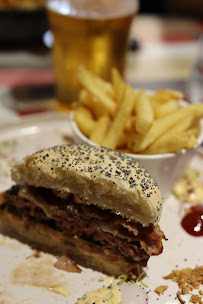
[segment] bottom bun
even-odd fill
[[[112,276],[117,277],[123,274],[129,277],[134,278],[138,277],[142,271],[142,266],[147,266],[139,263],[128,261],[122,256],[108,249],[103,248],[89,241],[77,237],[73,237],[55,230],[52,228],[39,223],[30,222],[25,224],[19,217],[9,213],[5,208],[1,213],[1,224],[3,229],[3,233],[11,237],[14,237],[23,242],[30,245],[33,248],[47,252],[56,255],[66,255],[73,259],[77,264]]]

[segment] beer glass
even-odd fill
[[[110,79],[111,68],[116,67],[122,75],[124,71],[129,31],[132,20],[138,9],[138,0],[47,0],[46,5],[47,13],[50,26],[54,38],[53,49],[53,56],[56,80],[56,96],[60,102],[68,105],[77,99],[78,93],[80,87],[76,75],[76,70],[78,65],[83,65],[89,70],[100,76],[106,80]]]

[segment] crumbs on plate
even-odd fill
[[[202,298],[203,292],[203,290],[200,290],[200,285],[203,284],[203,266],[198,266],[193,269],[191,268],[186,268],[178,270],[174,270],[169,274],[163,277],[165,280],[170,279],[178,284],[179,288],[178,292],[177,293],[178,300],[182,303],[186,303],[186,302],[181,296],[185,294],[187,294],[193,291],[193,289],[197,289],[199,293],[199,295],[195,294],[191,294],[190,301],[190,303],[203,304]],[[154,291],[159,294],[163,294],[167,287],[163,286],[158,286]]]
[[[157,287],[154,291],[159,295],[164,294],[164,293],[168,288],[168,286],[166,285],[161,285]]]

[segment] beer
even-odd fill
[[[111,67],[117,67],[119,71],[123,74],[125,65],[125,58],[129,31],[131,23],[135,10],[124,13],[119,12],[113,13],[101,12],[77,10],[70,7],[70,1],[65,1],[66,5],[64,7],[64,1],[58,2],[58,5],[50,5],[57,2],[57,0],[50,1],[47,10],[50,24],[54,37],[54,42],[53,49],[56,78],[56,94],[59,100],[64,103],[69,103],[77,99],[79,88],[79,84],[76,77],[76,68],[80,63],[90,70],[107,80],[110,80],[110,75]],[[63,5],[60,9],[60,3]],[[120,2],[116,0],[116,3]]]

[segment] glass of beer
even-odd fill
[[[89,70],[97,74],[106,80],[110,80],[111,70],[112,67],[116,67],[123,76],[124,70],[129,32],[132,20],[138,9],[138,0],[47,0],[46,7],[51,30],[53,34],[54,41],[53,46],[53,54],[56,82],[56,96],[58,100],[64,104],[68,105],[73,101],[77,100],[78,92],[80,88],[76,75],[76,70],[78,65],[83,65]]]

